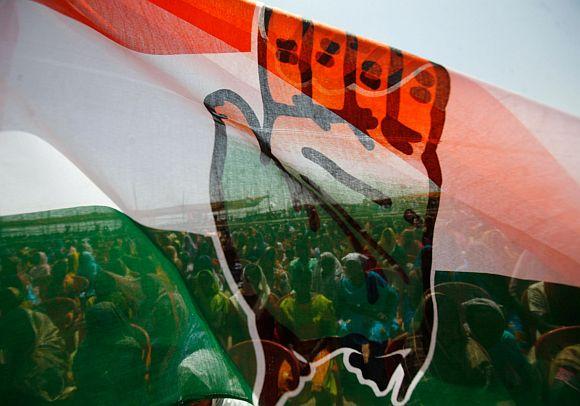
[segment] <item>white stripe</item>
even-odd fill
[[[0,202],[0,216],[42,211],[57,208],[88,206],[106,206],[117,209],[116,205],[83,173],[71,162],[52,146],[31,134],[20,132],[5,131],[0,133],[0,188],[2,195]]]

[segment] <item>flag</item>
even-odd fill
[[[1,304],[2,397],[12,401],[111,404],[167,404],[223,397],[258,404],[308,403],[460,403],[476,397],[486,404],[507,401],[537,403],[577,396],[575,348],[578,344],[580,196],[576,158],[580,120],[446,69],[435,62],[290,14],[242,0],[121,0],[6,1],[0,5],[0,134],[3,198],[0,204]]]

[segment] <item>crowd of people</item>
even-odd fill
[[[40,404],[56,402],[67,402],[97,404],[146,404],[153,399],[160,403],[176,403],[179,395],[178,384],[175,372],[182,357],[182,350],[191,321],[183,297],[159,256],[145,244],[132,227],[120,227],[114,231],[95,222],[72,231],[69,223],[67,231],[48,234],[11,236],[3,239],[0,276],[0,398],[4,404]]]
[[[190,316],[179,284],[183,284],[224,351],[233,351],[249,341],[248,308],[253,314],[260,339],[275,343],[297,359],[300,374],[309,375],[308,361],[315,361],[342,346],[358,351],[349,361],[384,391],[397,363],[403,364],[407,377],[413,377],[426,359],[430,344],[435,346],[433,361],[417,391],[419,396],[452,396],[452,392],[482,390],[494,401],[512,400],[516,403],[563,403],[578,399],[579,341],[568,341],[550,358],[537,357],[538,343],[566,326],[580,326],[577,288],[487,274],[479,267],[487,260],[516,265],[530,253],[517,251],[501,233],[474,220],[470,235],[451,233],[451,238],[467,238],[470,249],[459,253],[457,268],[437,273],[434,291],[424,284],[431,265],[430,219],[409,209],[401,211],[360,212],[367,215],[362,232],[389,255],[382,257],[365,244],[357,250],[341,228],[321,213],[313,226],[312,212],[277,211],[229,218],[228,228],[213,238],[195,234],[141,229],[149,237],[144,241],[122,227],[111,229],[100,226],[33,237],[21,234],[3,241],[0,274],[0,398],[14,404],[78,401],[94,404],[123,403],[134,404],[178,402],[182,391],[176,371],[188,353],[183,345],[191,336]],[[318,368],[305,390],[291,401],[298,403],[314,400],[317,404],[344,403],[366,404],[373,394],[358,383],[357,378],[335,359]],[[293,387],[293,372],[287,363],[272,364],[277,377],[266,391],[276,393],[275,399]],[[224,271],[213,244],[220,240],[230,272]],[[391,351],[408,348],[413,351],[409,358],[383,357]],[[435,325],[434,300],[437,308],[437,336],[434,345],[430,334]],[[154,253],[157,249],[175,268],[169,270]]]

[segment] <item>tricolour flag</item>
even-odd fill
[[[263,404],[305,403],[328,404],[418,403],[511,402],[526,404],[578,399],[580,189],[578,170],[580,120],[464,76],[409,53],[295,16],[242,0],[64,0],[4,1],[0,6],[0,258],[0,397],[12,403],[173,404],[224,398]]]

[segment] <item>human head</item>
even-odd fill
[[[500,306],[491,300],[484,298],[477,298],[466,301],[462,306],[466,321],[473,336],[477,341],[487,349],[492,348],[501,339],[505,326],[505,320],[503,312]]]
[[[364,275],[364,262],[367,258],[363,255],[358,253],[350,253],[343,258],[342,261],[344,265],[345,274],[348,279],[358,284],[363,279]]]
[[[87,309],[85,316],[86,329],[87,333],[87,338],[92,341],[102,342],[115,341],[118,337],[127,333],[128,323],[123,315],[117,308],[114,303],[105,301],[96,304]]]
[[[212,261],[210,257],[206,255],[199,255],[194,261],[194,272],[198,272],[204,270],[212,270],[213,268]]]
[[[388,253],[392,252],[395,246],[396,242],[396,236],[394,230],[390,227],[386,227],[383,231],[379,242]]]
[[[8,287],[0,290],[0,317],[5,315],[12,310],[16,308],[21,304],[23,300],[21,296],[20,291],[16,288],[12,287]]]
[[[246,287],[250,287],[255,293],[259,292],[262,284],[265,283],[263,274],[262,270],[260,266],[255,264],[248,264],[243,268],[242,275],[242,280]]]
[[[301,238],[295,241],[295,251],[296,255],[299,259],[304,260],[308,259],[310,255],[309,250],[309,246],[308,242],[305,238]]]
[[[320,257],[320,266],[323,272],[323,273],[334,274],[341,271],[341,266],[337,259],[332,253],[328,252],[323,252]]]
[[[46,265],[48,261],[47,256],[44,252],[40,251],[37,251],[32,257],[32,263],[37,266],[44,265]]]
[[[199,271],[193,280],[195,289],[202,294],[203,297],[207,297],[209,298],[219,292],[219,283],[214,273],[211,270],[206,269]]]

